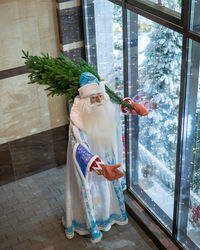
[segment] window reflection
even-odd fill
[[[200,14],[199,16],[200,8],[200,1],[196,0],[192,0],[191,3],[191,17],[190,26],[191,30],[195,32],[200,33]]]
[[[131,12],[130,11],[128,16],[129,30],[128,34],[129,40],[129,55],[135,55],[130,57],[129,62],[129,87],[133,100],[137,102],[142,103],[149,109],[149,115],[146,117],[135,118],[130,117],[129,125],[130,133],[131,155],[130,160],[132,176],[132,188],[137,194],[156,215],[167,228],[171,231],[172,227],[174,196],[175,175],[176,155],[177,133],[178,121],[179,99],[180,81],[182,36],[178,33]],[[131,42],[135,39],[138,41],[134,44]],[[138,73],[134,72],[137,67]]]
[[[140,1],[145,3],[145,4],[153,6],[153,7],[162,11],[170,13],[170,10],[173,11],[172,13],[171,11],[171,15],[175,10],[175,12],[181,13],[182,1],[183,0],[140,0]],[[167,9],[163,8],[166,7]],[[168,11],[166,10],[169,9]],[[151,4],[152,3],[154,4]]]
[[[183,160],[181,171],[181,188],[179,210],[179,229],[178,238],[181,243],[185,245],[186,248],[195,249],[200,248],[200,73],[199,75],[200,69],[199,67],[200,63],[200,54],[199,56],[200,45],[196,42],[190,40],[189,47],[189,55],[188,78],[188,92],[186,101],[187,103],[187,109],[185,120],[186,125],[185,134],[185,138]]]
[[[200,245],[199,209],[200,189],[200,80],[199,72],[200,47],[198,43],[190,41],[190,48],[188,74],[188,85],[186,103],[186,113],[184,117],[183,125],[183,152],[180,156],[181,159],[176,188],[180,188],[180,200],[174,197],[176,165],[176,157],[179,101],[182,48],[182,35],[132,12],[128,11],[127,25],[128,43],[128,86],[129,96],[136,102],[143,103],[149,110],[149,115],[146,117],[128,116],[128,145],[127,149],[128,171],[127,175],[129,179],[128,187],[169,231],[172,232],[172,222],[177,230],[177,238],[186,249],[199,249]],[[97,65],[101,76],[111,83],[110,87],[123,97],[123,70],[122,29],[122,18],[121,7],[106,0],[92,2],[88,0],[86,5],[87,9],[86,28],[88,61]],[[193,12],[191,22],[191,29],[198,33],[198,16],[195,11],[199,9],[198,2],[193,1]],[[157,6],[171,8],[169,4],[175,4],[179,7],[172,7],[179,13],[181,9],[181,1],[152,1],[146,2],[154,2]],[[177,217],[178,225],[172,220]],[[176,214],[172,214],[175,204]],[[174,204],[174,200],[178,202]]]

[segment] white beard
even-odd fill
[[[117,156],[116,133],[116,113],[114,105],[111,102],[108,96],[104,96],[107,97],[100,103],[90,104],[90,98],[85,99],[85,101],[82,107],[82,116],[83,128],[86,133],[88,137],[88,141],[90,149],[92,154],[98,155],[102,160],[105,159],[106,152],[113,152],[117,161]]]

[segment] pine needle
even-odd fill
[[[89,64],[82,58],[79,59],[77,64],[76,64],[68,58],[61,54],[58,58],[54,58],[46,54],[42,53],[41,56],[34,56],[30,55],[28,51],[26,52],[22,50],[23,55],[22,58],[25,59],[25,63],[30,70],[29,78],[30,80],[28,84],[36,83],[40,85],[46,85],[45,91],[48,91],[48,95],[54,96],[55,95],[65,95],[68,101],[73,101],[78,94],[79,84],[80,75],[85,72],[89,72],[96,76],[99,81],[101,79],[94,66]],[[118,104],[120,104],[130,109],[134,109],[132,105],[124,101],[106,85],[105,86],[106,91],[112,101]]]

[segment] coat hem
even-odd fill
[[[65,229],[65,234],[68,239],[72,239],[74,236],[74,232],[78,233],[80,235],[90,235],[91,233],[91,229],[85,230],[81,230],[74,228],[72,233],[71,234],[67,233],[67,228],[63,217],[62,219],[62,223]],[[127,224],[128,222],[128,217],[125,221],[121,221],[113,220],[110,224],[105,227],[98,226],[98,229],[105,232],[110,230],[113,225],[116,224],[122,226]],[[102,233],[100,232],[100,236],[98,238],[94,239],[90,239],[92,243],[96,243],[100,241],[101,241],[102,235]]]

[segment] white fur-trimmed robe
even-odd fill
[[[118,159],[115,159],[114,152],[106,152],[106,155],[94,155],[90,153],[90,148],[87,142],[87,135],[71,121],[69,128],[69,137],[67,157],[66,178],[66,213],[63,219],[63,223],[65,227],[65,232],[68,239],[73,238],[74,232],[78,232],[80,235],[91,234],[92,238],[92,242],[97,242],[101,240],[102,235],[101,231],[108,231],[114,223],[121,225],[127,224],[128,220],[126,215],[123,192],[125,185],[124,177],[113,181],[109,181],[105,178],[94,171],[90,172],[89,168],[94,160],[98,157],[104,162],[111,165],[122,163],[122,147],[121,128],[117,131],[118,151]]]

